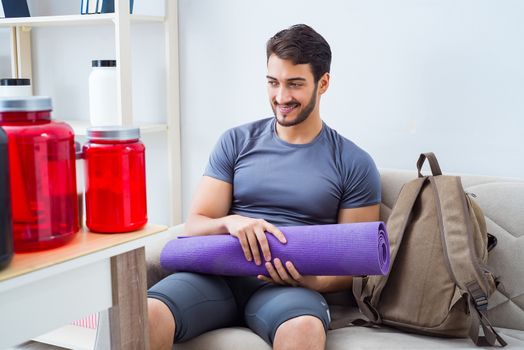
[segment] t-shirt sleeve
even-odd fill
[[[378,204],[381,200],[381,185],[379,172],[372,158],[366,152],[362,151],[362,153],[348,162],[348,166],[346,170],[344,186],[344,190],[341,203],[341,208],[355,208]]]
[[[229,130],[222,134],[211,153],[206,167],[204,172],[204,176],[208,176],[233,184],[234,169],[236,160],[235,139],[234,134],[232,130]]]

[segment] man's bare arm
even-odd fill
[[[257,219],[236,215],[228,215],[232,202],[232,198],[233,186],[229,183],[204,175],[195,193],[191,207],[189,211],[187,223],[185,228],[188,235],[207,235],[228,233],[237,238],[248,261],[254,260],[257,265],[261,265],[263,260],[267,261],[271,261],[271,255],[266,235],[266,231],[274,235],[280,242],[285,243],[286,239],[280,230],[273,225],[262,219]]]

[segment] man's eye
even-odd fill
[[[268,81],[268,84],[273,87],[277,86],[279,84],[277,82],[273,81]]]
[[[297,83],[291,83],[288,85],[292,88],[298,88],[302,86],[301,84]]]

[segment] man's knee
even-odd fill
[[[175,320],[170,310],[164,302],[154,298],[147,298],[148,310],[149,329],[151,349],[171,349],[173,343],[175,331]]]
[[[325,334],[325,330],[323,322],[317,317],[308,315],[304,315],[290,319],[280,325],[277,330],[276,335],[277,337],[279,334],[283,335],[298,334],[302,336],[310,336],[318,337],[319,334]]]
[[[148,298],[147,300],[148,312],[148,316],[151,321],[162,323],[167,322],[168,324],[172,322],[174,324],[175,323],[174,318],[170,310],[167,305],[163,302],[157,299],[153,298]]]

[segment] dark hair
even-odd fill
[[[297,24],[276,33],[273,37],[268,40],[266,47],[267,59],[273,54],[284,60],[290,60],[295,64],[310,64],[315,81],[318,82],[323,74],[330,71],[331,55],[330,46],[324,38],[312,28],[304,24]]]

